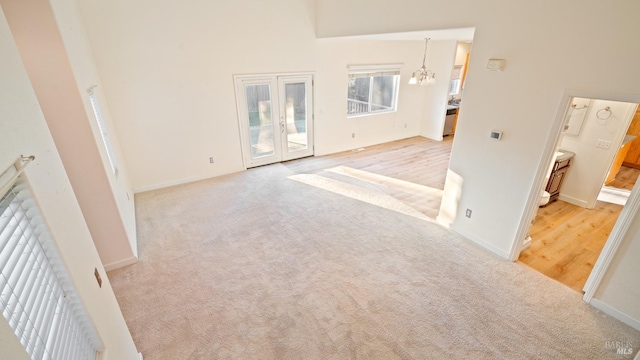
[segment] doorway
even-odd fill
[[[621,227],[616,225],[625,203],[601,197],[604,184],[610,184],[614,181],[631,143],[638,135],[630,124],[637,107],[637,103],[591,98],[568,97],[569,106],[563,117],[555,143],[550,141],[553,151],[551,164],[546,169],[554,169],[563,153],[575,154],[565,170],[567,179],[563,182],[559,199],[534,212],[534,222],[529,231],[532,239],[531,246],[520,254],[520,261],[578,291],[587,291],[588,277],[600,266],[596,266],[602,257],[613,248],[611,238],[618,238]],[[547,173],[543,183],[549,184],[554,178]],[[628,188],[634,187],[627,181],[623,181]]]
[[[312,90],[313,80],[311,74],[303,75],[269,75],[239,76],[235,77],[239,124],[245,168],[249,168],[314,155],[313,137],[313,94]]]

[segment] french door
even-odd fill
[[[313,155],[313,128],[312,75],[289,75],[277,76],[239,76],[235,78],[239,120],[245,166],[249,168]]]

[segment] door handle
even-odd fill
[[[282,116],[280,119],[281,132],[284,133],[285,129],[285,126],[284,119]]]

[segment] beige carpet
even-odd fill
[[[578,293],[519,264],[505,261],[431,222],[403,214],[289,179],[293,174],[279,163],[224,177],[136,195],[140,262],[108,274],[136,343],[145,359],[574,359],[630,359],[634,356],[617,355],[608,345],[610,341],[631,342],[635,353],[640,345],[640,333],[583,303]]]

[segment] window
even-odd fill
[[[460,93],[461,87],[461,79],[462,65],[455,65],[452,74],[452,76],[449,89],[449,95],[456,95]]]
[[[106,129],[106,125],[102,116],[102,113],[96,96],[95,89],[95,85],[88,89],[89,98],[99,130],[102,139],[105,147],[109,163],[114,174],[117,175],[117,166],[115,157],[111,143]]]
[[[0,311],[29,355],[31,359],[78,359],[95,360],[97,349],[101,346],[94,329],[77,297],[53,243],[48,234],[45,223],[41,218],[36,204],[24,179],[19,178],[6,194],[0,194]]]
[[[347,116],[355,116],[388,112],[393,112],[397,110],[397,99],[400,74],[399,67],[395,66],[391,67],[387,66],[367,67],[369,68],[354,67],[350,67],[348,86],[348,101]]]

